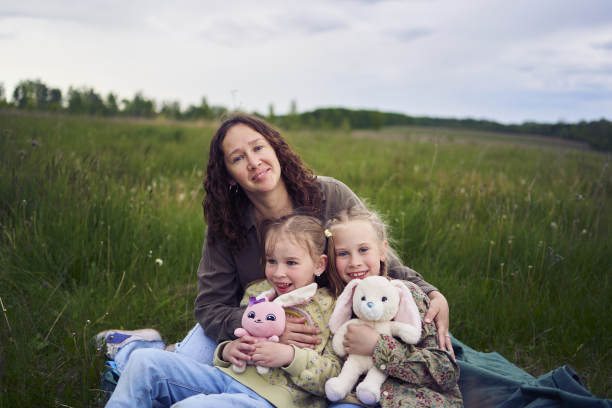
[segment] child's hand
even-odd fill
[[[223,348],[222,355],[223,360],[231,363],[242,368],[246,361],[252,360],[251,355],[255,348],[254,344],[257,340],[250,336],[245,336],[230,342]]]
[[[379,338],[380,334],[370,326],[362,324],[348,324],[344,338],[343,345],[347,354],[354,354],[372,356]]]
[[[320,333],[319,329],[313,326],[305,325],[306,318],[301,318],[287,317],[285,330],[280,337],[280,343],[288,345],[292,344],[301,348],[309,348],[314,349],[315,345],[321,343],[321,339],[315,335]]]
[[[260,342],[255,345],[255,351],[251,354],[252,360],[256,365],[267,367],[277,367],[288,366],[294,360],[294,350],[291,346],[284,344],[272,342]]]

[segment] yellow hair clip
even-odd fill
[[[331,231],[329,229],[325,229],[324,233],[327,238],[331,237],[332,235]]]

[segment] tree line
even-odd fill
[[[268,114],[253,113],[281,127],[288,129],[308,128],[313,129],[379,129],[385,126],[425,126],[501,132],[513,134],[533,134],[587,143],[594,149],[604,151],[612,151],[612,122],[602,118],[596,121],[583,121],[576,123],[547,123],[525,122],[521,124],[503,124],[489,120],[424,117],[411,116],[399,113],[341,108],[322,108],[298,114],[296,101],[292,101],[289,111],[286,115],[275,115],[274,106],[270,104]],[[96,116],[121,116],[151,118],[158,117],[177,120],[220,119],[229,111],[226,107],[209,104],[204,96],[199,105],[189,105],[186,109],[182,109],[178,101],[165,101],[160,104],[144,96],[142,92],[137,92],[132,99],[120,99],[112,92],[103,97],[91,87],[69,87],[67,94],[63,95],[61,89],[49,87],[39,80],[24,80],[17,84],[10,98],[6,93],[4,86],[0,82],[0,109],[5,108],[32,111],[43,111]]]
[[[44,111],[96,116],[120,116],[150,118],[161,117],[172,119],[214,119],[220,117],[228,111],[224,106],[210,106],[204,96],[199,105],[191,105],[182,111],[179,101],[165,101],[158,105],[155,100],[145,97],[142,92],[137,92],[132,99],[126,98],[119,100],[118,96],[111,92],[104,97],[92,88],[88,87],[69,87],[67,94],[63,95],[61,89],[49,87],[39,80],[24,80],[17,84],[12,94],[12,101],[9,101],[4,86],[0,82],[0,108],[11,108],[29,111]]]

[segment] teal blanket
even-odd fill
[[[460,369],[459,385],[464,399],[465,408],[480,407],[488,407],[511,408],[518,407],[541,408],[563,407],[598,408],[612,408],[612,400],[598,398],[591,394],[580,382],[578,376],[570,366],[563,366],[537,378],[532,376],[508,361],[503,356],[496,352],[486,353],[476,351],[452,337],[452,343]]]

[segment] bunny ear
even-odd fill
[[[318,287],[317,283],[313,283],[297,289],[285,294],[279,296],[272,302],[279,304],[283,307],[293,306],[304,303],[312,298],[316,293]]]
[[[329,326],[332,333],[335,333],[340,327],[344,323],[350,319],[352,314],[352,300],[355,289],[360,282],[360,279],[354,279],[349,282],[337,299],[335,306],[329,321]]]
[[[396,321],[409,324],[419,329],[421,328],[421,321],[418,308],[410,291],[406,285],[399,280],[392,280],[390,283],[398,289],[400,297],[400,302],[397,313],[394,319]]]

